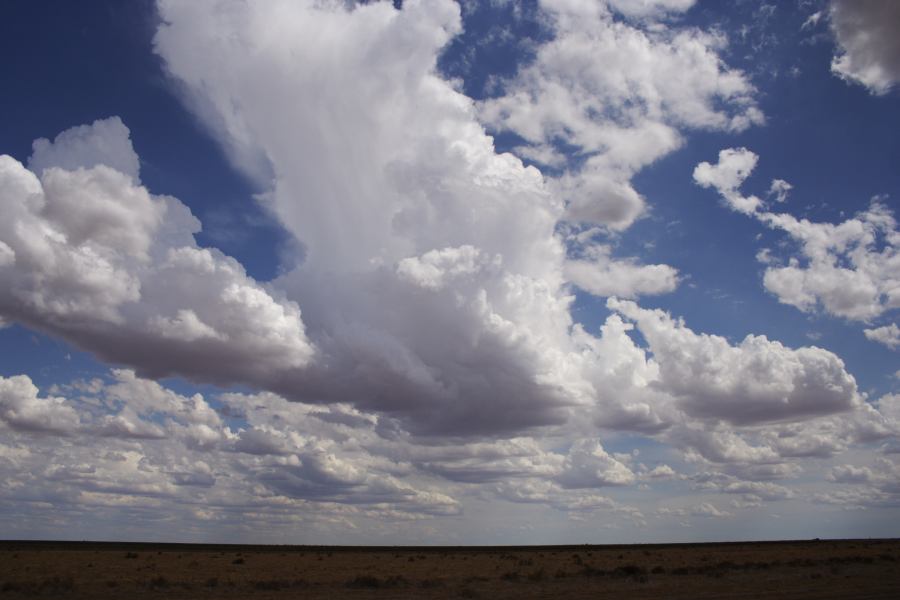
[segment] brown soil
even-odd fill
[[[623,598],[628,599],[705,598],[900,598],[900,540],[844,540],[826,541],[608,546],[359,548],[355,547],[256,546],[35,542],[0,542],[0,599],[43,597],[89,598],[279,599],[404,598]]]

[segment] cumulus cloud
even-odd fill
[[[698,164],[695,168],[693,174],[694,181],[699,185],[707,188],[711,187],[717,190],[725,200],[730,208],[741,213],[752,214],[760,208],[761,204],[760,199],[754,196],[745,197],[737,190],[755,167],[759,157],[745,148],[727,149],[720,151],[717,164],[713,165],[705,161]]]
[[[635,482],[635,475],[626,465],[608,454],[596,440],[580,440],[572,446],[563,464],[562,471],[556,479],[564,488],[584,488],[629,484]]]
[[[832,71],[843,79],[863,85],[874,94],[886,94],[900,79],[900,40],[896,34],[900,21],[900,6],[892,0],[832,0],[829,11],[831,27],[841,51],[835,56],[831,64]]]
[[[111,361],[128,363],[157,376],[174,373],[218,381],[261,381],[275,373],[307,365],[313,353],[297,306],[247,277],[240,264],[216,250],[198,248],[193,237],[200,224],[177,199],[153,195],[136,183],[137,171],[127,174],[95,161],[106,160],[119,167],[114,155],[123,147],[133,154],[127,130],[116,117],[62,133],[54,143],[38,143],[32,166],[40,165],[40,177],[9,156],[0,156],[0,204],[6,217],[0,227],[0,311],[6,317],[63,337]],[[52,163],[59,159],[68,169]]]
[[[43,138],[34,141],[32,154],[28,161],[28,168],[40,177],[46,168],[58,167],[68,171],[73,171],[79,168],[89,169],[98,165],[105,165],[130,177],[133,183],[139,183],[140,161],[132,146],[130,139],[130,131],[118,116],[97,120],[91,124],[73,127],[57,135],[53,141]]]
[[[610,257],[610,247],[598,245],[590,247],[585,258],[568,260],[565,264],[564,271],[567,279],[585,291],[598,296],[615,296],[625,298],[634,298],[641,295],[656,295],[673,291],[678,286],[678,271],[673,267],[663,264],[643,265],[634,259],[615,260]]]
[[[895,323],[880,327],[864,330],[864,334],[868,339],[882,344],[893,350],[894,349],[900,348],[900,327]]]
[[[859,466],[848,464],[833,466],[828,475],[828,479],[835,484],[839,484],[842,489],[836,492],[819,493],[816,499],[821,502],[855,508],[881,507],[886,506],[895,507],[900,506],[900,464],[890,458],[878,457],[868,466]]]
[[[745,424],[796,419],[801,416],[822,415],[851,409],[858,400],[855,380],[846,371],[840,358],[826,350],[814,347],[791,349],[763,336],[748,335],[738,346],[732,346],[724,337],[695,333],[662,311],[642,309],[632,302],[610,299],[607,306],[634,321],[646,340],[655,360],[659,364],[660,384],[669,392],[679,397],[679,404],[685,412],[695,417],[720,419],[736,424]]]
[[[764,119],[753,101],[754,89],[742,72],[725,66],[717,54],[725,40],[697,30],[661,27],[649,30],[615,20],[604,3],[544,1],[540,4],[553,26],[555,38],[537,49],[537,59],[504,84],[504,94],[481,103],[480,115],[492,128],[516,132],[527,144],[516,151],[544,165],[559,166],[565,148],[585,158],[550,182],[567,203],[566,218],[576,222],[596,223],[614,229],[626,228],[645,211],[645,201],[630,184],[631,175],[682,145],[679,128],[741,130]],[[612,8],[632,17],[657,14],[662,10],[686,10],[693,2],[612,2]]]
[[[875,198],[866,210],[839,224],[815,223],[786,214],[763,213],[757,217],[771,228],[786,231],[800,246],[803,262],[793,257],[786,266],[768,267],[764,277],[764,286],[784,303],[792,305],[805,312],[810,312],[820,307],[827,313],[853,320],[868,321],[900,306],[900,235],[893,213],[884,203]]]
[[[0,420],[7,426],[15,430],[64,434],[78,430],[81,420],[75,410],[66,403],[65,399],[58,397],[40,398],[38,389],[27,376],[21,375],[8,378],[0,377]]]
[[[900,233],[893,213],[882,197],[874,198],[867,209],[839,224],[819,223],[797,218],[790,214],[767,211],[764,204],[755,196],[744,196],[738,189],[756,165],[759,156],[744,148],[721,150],[716,166],[704,161],[694,169],[694,179],[699,185],[716,189],[730,208],[753,217],[770,228],[785,232],[799,247],[799,256],[792,256],[783,264],[776,264],[769,250],[765,250],[758,256],[767,266],[764,276],[764,287],[781,301],[807,313],[818,310],[847,319],[867,322],[893,309],[900,307]],[[789,189],[779,184],[780,191]]]

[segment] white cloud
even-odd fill
[[[776,264],[770,251],[765,250],[757,257],[767,265],[763,281],[766,289],[777,296],[780,302],[791,305],[805,312],[812,312],[820,308],[827,313],[852,320],[869,321],[890,310],[900,307],[900,233],[893,213],[884,202],[885,198],[877,197],[872,200],[868,209],[839,224],[819,223],[797,218],[789,214],[769,212],[756,196],[744,196],[738,189],[756,165],[758,156],[744,148],[721,150],[716,166],[706,162],[698,164],[694,171],[694,180],[701,186],[715,188],[733,210],[752,216],[772,229],[784,231],[799,245],[800,257],[791,257],[784,266]],[[787,191],[782,184],[775,193]]]
[[[565,261],[564,272],[567,279],[585,291],[598,296],[615,296],[625,298],[634,298],[641,295],[656,295],[670,292],[676,289],[678,282],[678,270],[668,265],[663,264],[641,265],[634,259],[615,260],[610,257],[610,248],[606,246],[593,246],[585,258]]]
[[[0,376],[0,420],[13,430],[67,434],[76,431],[80,426],[79,414],[62,398],[58,397],[42,398],[38,396],[38,390],[29,377],[24,375],[20,375],[7,378]]]
[[[762,213],[757,217],[771,228],[786,231],[799,245],[805,265],[797,259],[791,259],[787,266],[767,268],[764,278],[764,286],[782,301],[806,312],[811,312],[820,306],[827,313],[853,320],[868,321],[890,310],[900,307],[900,237],[894,217],[889,207],[874,199],[868,209],[837,225],[826,223],[815,223],[786,214]]]
[[[679,13],[687,11],[695,4],[696,0],[607,0],[607,4],[613,9],[628,17],[637,17],[641,18],[662,16],[668,13]]]
[[[42,138],[34,141],[32,155],[28,161],[28,168],[40,177],[45,169],[51,167],[58,167],[68,171],[73,171],[79,168],[89,169],[98,165],[104,165],[130,177],[133,183],[139,183],[140,161],[130,142],[130,131],[118,116],[97,120],[90,125],[84,125],[71,128],[61,133],[52,141]]]
[[[900,327],[895,323],[880,327],[864,330],[864,334],[868,339],[882,344],[891,349],[897,349],[900,345]]]
[[[657,466],[642,475],[643,477],[655,480],[668,479],[676,477],[676,472],[669,465],[663,464]]]
[[[712,187],[718,191],[733,210],[746,214],[751,214],[757,211],[762,203],[760,199],[754,196],[745,197],[737,190],[757,165],[758,156],[745,148],[727,149],[720,151],[717,164],[713,165],[705,161],[698,164],[695,168],[693,174],[694,181],[699,185],[706,188]]]
[[[273,283],[301,306],[306,330],[322,356],[313,367],[266,386],[292,397],[317,397],[328,402],[352,399],[359,407],[391,411],[419,431],[514,430],[524,426],[561,422],[572,399],[557,369],[571,350],[569,300],[561,266],[565,251],[554,231],[563,208],[548,191],[539,172],[510,155],[498,155],[476,119],[472,102],[434,72],[438,51],[459,29],[459,7],[451,1],[408,2],[400,12],[384,2],[346,9],[297,3],[249,3],[221,13],[206,5],[160,4],[163,22],[154,43],[171,74],[183,82],[198,113],[249,172],[264,155],[275,180],[264,180],[272,210],[306,249],[304,263]]]
[[[832,0],[829,12],[832,29],[842,52],[833,58],[831,68],[834,73],[847,80],[861,84],[874,94],[886,94],[900,79],[900,39],[897,35],[897,30],[900,25],[900,5],[892,0]]]
[[[777,203],[785,202],[789,193],[794,187],[787,181],[780,179],[773,179],[770,186],[768,194],[770,196],[774,196]]]
[[[693,417],[714,418],[737,424],[761,423],[796,419],[803,415],[821,415],[853,409],[858,400],[855,380],[846,371],[840,358],[828,351],[813,347],[790,349],[763,336],[748,335],[739,345],[733,346],[720,336],[695,333],[663,311],[642,309],[632,302],[610,299],[607,306],[634,321],[646,340],[655,360],[659,365],[660,381],[664,389],[678,397],[681,408]]]
[[[730,516],[730,513],[721,510],[708,502],[704,502],[691,508],[690,513],[692,516],[703,517],[721,518]]]
[[[725,67],[717,53],[725,44],[722,38],[692,29],[661,27],[651,31],[614,20],[602,3],[547,1],[541,5],[554,27],[555,39],[539,47],[535,62],[521,69],[512,80],[505,82],[505,94],[482,102],[479,115],[493,128],[515,132],[529,144],[516,152],[536,160],[557,156],[556,145],[563,143],[587,158],[580,167],[552,180],[553,187],[567,202],[567,218],[573,221],[595,223],[614,229],[625,229],[644,212],[644,200],[629,183],[633,174],[682,145],[679,128],[740,130],[764,120],[753,99],[754,89],[741,72]],[[613,8],[630,16],[648,16],[663,9],[686,10],[692,2],[614,3]],[[547,164],[558,164],[553,158]]]
[[[104,164],[88,165],[105,156],[89,147],[79,165],[79,141],[102,138],[108,147],[132,149],[127,130],[116,118],[76,128],[73,135],[61,134],[53,144],[41,144],[41,178],[10,156],[0,156],[0,201],[5,217],[0,226],[0,281],[0,310],[4,316],[61,336],[109,360],[130,364],[149,373],[200,376],[216,381],[262,381],[276,372],[296,369],[308,363],[313,353],[296,304],[281,298],[246,276],[240,264],[216,250],[197,248],[192,235],[200,226],[187,208],[174,198],[152,195],[128,176]],[[60,159],[73,170],[62,169],[50,161]]]
[[[570,449],[563,464],[561,473],[555,479],[565,488],[590,488],[611,485],[621,485],[633,483],[635,479],[634,473],[624,464],[608,454],[596,440],[578,440]]]

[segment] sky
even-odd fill
[[[422,0],[405,2],[146,0],[135,2],[11,2],[0,22],[3,91],[0,103],[0,538],[314,544],[513,544],[622,543],[900,536],[900,37],[900,4],[889,0],[714,1],[710,0]]]

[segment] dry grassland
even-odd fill
[[[0,598],[132,598],[235,599],[452,598],[589,598],[642,599],[685,598],[900,598],[900,539],[793,542],[609,546],[358,548],[354,547],[254,546],[36,542],[0,542]]]

